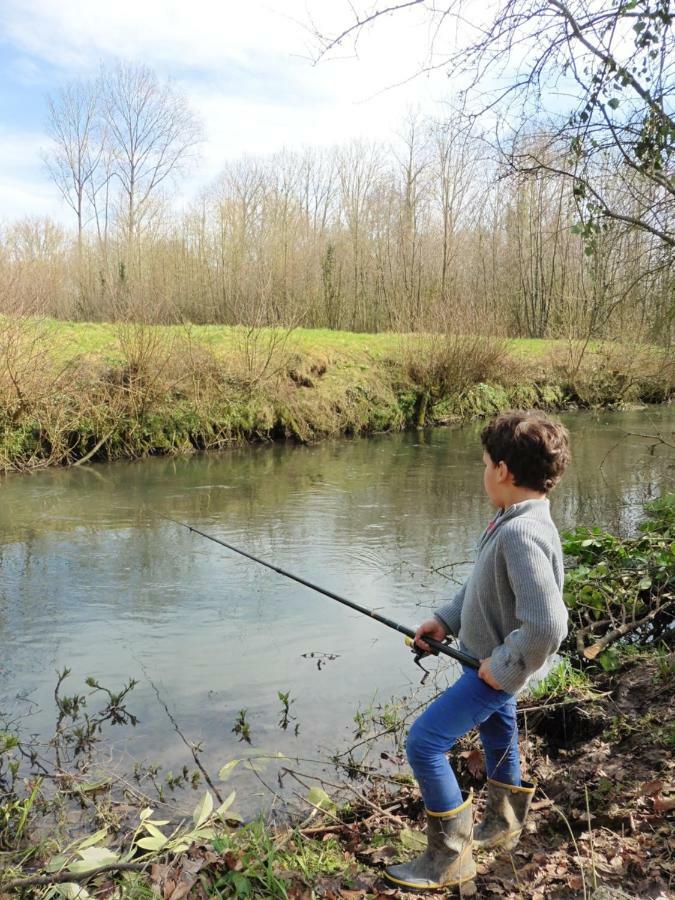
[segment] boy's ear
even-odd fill
[[[513,480],[513,476],[508,467],[506,463],[503,460],[498,463],[497,468],[497,479],[499,483],[504,484],[508,483]]]

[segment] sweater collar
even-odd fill
[[[521,516],[526,515],[530,517],[544,520],[550,517],[550,504],[548,498],[543,498],[539,499],[528,499],[512,505],[505,509],[500,509],[491,521],[478,542],[480,549],[495,532],[501,524],[511,519]]]
[[[518,516],[525,515],[536,518],[545,518],[549,516],[550,503],[548,498],[544,497],[539,499],[528,499],[514,504],[505,509],[498,512],[494,521],[499,521],[499,523]]]

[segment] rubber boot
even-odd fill
[[[537,785],[525,781],[519,786],[512,785],[488,779],[487,801],[483,819],[475,829],[473,843],[476,848],[487,849],[498,847],[510,850],[517,846],[531,803]]]
[[[472,855],[473,814],[471,793],[465,802],[453,810],[441,813],[427,811],[427,848],[423,854],[410,862],[388,867],[385,871],[385,875],[388,880],[398,885],[421,890],[458,886],[475,878],[476,870]]]

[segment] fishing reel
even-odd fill
[[[430,673],[421,663],[421,660],[429,656],[436,656],[438,655],[437,651],[427,651],[418,646],[413,638],[409,637],[405,637],[404,641],[414,655],[414,663],[421,669],[424,674],[420,682],[421,685],[424,685]]]

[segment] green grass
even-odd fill
[[[565,342],[545,340],[476,340],[473,336],[438,337],[389,333],[360,334],[322,329],[255,329],[209,325],[123,326],[110,323],[76,323],[53,320],[13,321],[0,319],[0,471],[72,463],[81,459],[106,460],[224,448],[236,443],[286,437],[304,442],[333,437],[453,423],[489,416],[507,408],[564,409],[570,402],[580,406],[613,406],[627,401],[667,399],[673,388],[673,373],[664,370],[658,352],[653,353],[654,364],[611,347],[614,362],[608,368],[604,350],[571,376],[565,368]]]
[[[573,666],[569,658],[563,658],[560,663],[553,668],[544,679],[528,691],[532,699],[545,699],[551,701],[573,698],[588,697],[593,693],[591,680],[587,674]]]
[[[287,840],[276,841],[271,831],[262,820],[258,819],[228,836],[217,838],[214,842],[214,849],[220,853],[234,853],[241,862],[236,871],[226,871],[212,879],[209,890],[212,897],[271,897],[286,898],[296,895],[297,890],[293,885],[288,876],[308,887],[312,887],[321,876],[344,876],[348,870],[354,868],[354,863],[347,860],[340,844],[333,838],[315,840],[304,836],[298,831],[291,832]]]
[[[299,328],[290,331],[283,329],[258,329],[262,335],[276,333],[280,337],[288,335],[289,346],[300,351],[325,353],[333,351],[359,354],[377,359],[398,351],[404,341],[415,337],[398,333],[386,332],[376,334]],[[118,354],[118,326],[113,323],[85,323],[43,319],[42,324],[65,359],[83,355],[99,354],[115,358]],[[235,348],[248,329],[243,326],[200,325],[147,326],[168,341],[178,338],[186,338],[189,333],[193,339],[219,353],[225,353]],[[509,351],[523,358],[546,360],[553,350],[563,350],[568,346],[566,341],[530,339],[510,339],[508,343]]]

